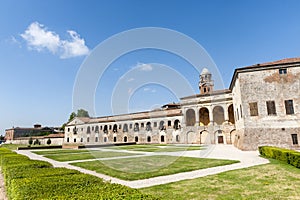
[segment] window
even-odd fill
[[[76,138],[74,138],[74,143],[76,143]]]
[[[144,128],[144,123],[141,123],[141,128]]]
[[[151,142],[151,137],[149,135],[147,138],[147,142]]]
[[[293,145],[298,145],[298,139],[297,134],[291,134],[292,138]]]
[[[268,115],[276,115],[276,111],[275,102],[273,101],[268,101],[266,102],[267,110]]]
[[[80,142],[81,140],[81,144],[83,142],[83,138],[81,138]]]
[[[95,137],[95,142],[98,142],[98,137]]]
[[[69,142],[69,138],[67,138],[67,142]]]
[[[140,124],[136,123],[134,125],[134,131],[139,131],[139,125]]]
[[[157,127],[157,122],[154,122],[154,127]]]
[[[106,144],[107,140],[107,137],[104,137],[104,141]]]
[[[117,137],[114,137],[113,140],[115,142],[117,142]]]
[[[168,123],[168,127],[172,126],[171,125],[171,121],[169,119]]]
[[[119,125],[119,129],[122,129],[122,125],[120,123]]]
[[[279,74],[287,74],[287,69],[286,68],[283,68],[279,69]]]
[[[70,128],[68,128],[68,132],[70,132]]]
[[[90,128],[88,125],[87,130],[87,134],[91,133]]]
[[[240,104],[240,116],[242,119],[242,114],[243,114],[242,110],[242,106]]]
[[[129,127],[130,127],[131,130],[132,128],[132,124],[131,123]]]
[[[249,103],[250,111],[250,116],[258,116],[258,111],[257,102],[252,102],[254,103]]]
[[[124,137],[124,142],[127,142],[127,136]]]
[[[179,135],[176,135],[176,142],[179,142],[180,140]]]
[[[285,102],[286,114],[289,115],[294,114],[293,101],[294,100],[285,100]]]
[[[135,142],[138,142],[138,136],[135,136]]]
[[[92,131],[94,131],[94,126],[92,126]]]
[[[165,138],[164,135],[161,135],[161,142],[165,142]]]
[[[109,130],[113,129],[112,128],[112,125],[109,125]]]
[[[89,142],[89,137],[87,137],[87,142]]]

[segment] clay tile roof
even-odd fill
[[[295,57],[297,58],[287,58],[271,62],[267,62],[265,63],[259,64],[260,66],[273,65],[284,64],[291,63],[300,62],[300,57]]]

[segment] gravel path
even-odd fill
[[[197,178],[215,174],[231,170],[239,169],[268,163],[268,160],[260,157],[258,151],[241,151],[230,145],[211,145],[207,146],[205,150],[188,151],[180,152],[169,152],[147,153],[143,156],[156,155],[168,155],[193,157],[210,158],[223,159],[238,160],[241,162],[233,164],[198,170],[170,175],[151,178],[142,180],[130,181],[121,180],[116,178],[110,177],[106,175],[100,174],[94,171],[84,169],[71,165],[67,162],[61,162],[55,161],[33,153],[27,150],[22,150],[16,151],[17,153],[28,156],[29,158],[39,160],[43,160],[52,163],[54,167],[63,167],[71,169],[75,169],[84,173],[93,175],[104,179],[113,183],[117,183],[128,186],[132,188],[142,188],[184,180]],[[116,159],[115,157],[112,159]]]

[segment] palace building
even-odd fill
[[[199,94],[181,98],[178,104],[173,103],[162,106],[159,110],[93,118],[75,118],[65,126],[65,143],[76,143],[86,145],[115,144],[133,142],[140,143],[185,144],[231,144],[242,150],[256,150],[259,145],[271,145],[289,148],[298,148],[298,140],[300,132],[300,58],[291,58],[277,61],[259,64],[235,69],[229,89],[221,90],[214,90],[214,84],[212,75],[206,67],[201,71],[199,85]]]

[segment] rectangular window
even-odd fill
[[[286,68],[283,68],[279,69],[279,74],[287,74],[287,69]]]
[[[250,111],[250,116],[258,116],[258,109],[257,102],[251,102],[253,103],[249,103]]]
[[[141,128],[144,128],[144,123],[141,123]]]
[[[266,101],[267,111],[268,115],[276,115],[276,112],[275,101]]]
[[[285,100],[285,104],[286,114],[289,115],[294,114],[293,101],[294,100]]]
[[[293,145],[298,145],[298,139],[297,134],[291,134],[292,138]]]

